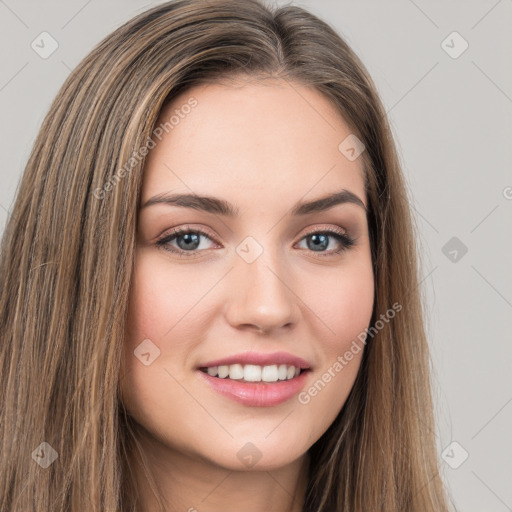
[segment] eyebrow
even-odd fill
[[[151,198],[142,205],[141,209],[157,204],[164,204],[189,208],[225,216],[230,217],[236,217],[239,213],[239,209],[227,201],[222,199],[210,196],[201,196],[193,194],[170,194],[162,193]],[[366,213],[367,209],[362,200],[355,194],[347,190],[343,189],[340,191],[309,202],[299,202],[291,209],[291,216],[297,216],[306,215],[315,212],[319,212],[327,210],[339,204],[354,204],[363,208]]]

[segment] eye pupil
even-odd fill
[[[314,250],[319,248],[321,249],[325,249],[328,245],[329,241],[329,237],[327,235],[323,234],[315,234],[313,235],[309,235],[311,236],[307,239],[312,241],[312,243],[308,243],[308,248]]]
[[[179,247],[184,250],[191,249],[195,249],[198,247],[199,243],[199,237],[200,236],[195,233],[187,233],[181,235],[177,237],[177,242]],[[185,240],[184,244],[180,243],[180,240]]]

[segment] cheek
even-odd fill
[[[361,278],[360,279],[350,274],[340,285],[337,289],[332,290],[330,295],[332,302],[330,309],[330,318],[333,330],[336,334],[335,336],[341,346],[338,348],[342,350],[361,334],[368,325],[370,321],[373,308],[374,296],[374,291],[373,278],[370,274]]]
[[[321,340],[320,355],[321,364],[312,387],[306,391],[307,395],[302,403],[306,403],[314,398],[314,406],[323,411],[327,425],[334,419],[346,400],[358,373],[364,349],[365,332],[370,323],[374,301],[374,279],[371,261],[368,257],[358,263],[339,270],[335,278],[323,281],[323,291],[314,295],[315,312],[327,329],[322,329],[324,335],[316,337]]]
[[[326,355],[342,354],[351,344],[368,326],[372,315],[374,300],[374,278],[370,260],[357,265],[352,265],[340,270],[337,274],[330,279],[323,279],[322,284],[322,291],[316,293],[312,300],[315,305],[315,312],[328,329],[328,336],[323,336]]]
[[[205,284],[198,281],[188,272],[177,270],[171,272],[172,268],[159,254],[150,254],[141,250],[135,268],[132,285],[130,292],[127,325],[127,344],[133,346],[145,339],[162,340],[171,336],[177,340],[186,339],[186,329],[190,322],[180,322],[204,293]],[[179,336],[174,336],[179,330]]]
[[[179,319],[178,302],[176,295],[175,287],[167,286],[167,277],[163,275],[165,269],[153,258],[141,251],[137,256],[137,263],[134,270],[129,296],[128,309],[125,332],[124,353],[121,375],[126,375],[122,385],[124,401],[128,405],[135,400],[144,403],[152,403],[143,395],[151,389],[158,389],[161,384],[155,376],[159,373],[155,370],[160,368],[167,355],[161,340],[164,334],[173,328]],[[145,347],[144,352],[149,352],[151,360],[147,366],[137,358],[135,352],[141,352],[140,347]]]
[[[310,441],[314,442],[325,432],[339,414],[349,395],[358,373],[364,349],[364,333],[370,322],[374,303],[374,282],[371,264],[351,268],[338,274],[336,279],[325,281],[323,292],[315,297],[315,311],[328,328],[328,335],[318,336],[321,341],[321,364],[309,384],[298,397],[299,402],[308,416],[317,419],[311,423]],[[322,327],[323,333],[327,331]]]
[[[152,432],[157,433],[162,426],[170,424],[161,401],[172,397],[174,407],[179,411],[193,406],[182,393],[179,385],[173,377],[180,381],[183,377],[181,373],[186,363],[188,353],[198,341],[192,322],[181,321],[196,301],[196,296],[201,290],[191,287],[190,276],[183,272],[175,271],[171,273],[167,264],[157,255],[139,250],[130,289],[125,335],[124,353],[122,365],[121,398],[128,411],[139,423],[149,426]],[[141,353],[139,346],[147,347],[143,350],[149,353],[149,364],[145,365],[133,352]],[[172,351],[167,341],[172,338]]]

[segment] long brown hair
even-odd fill
[[[326,433],[311,447],[310,469],[304,512],[367,511],[443,512],[448,509],[437,463],[429,372],[428,348],[424,329],[416,246],[407,193],[386,115],[373,83],[359,59],[330,26],[296,5],[272,8],[256,0],[181,0],[165,3],[135,17],[103,40],[68,77],[47,114],[26,166],[2,241],[0,264],[0,408],[0,510],[5,511],[135,511],[140,506],[127,457],[136,446],[119,398],[120,373],[129,287],[133,268],[137,215],[145,154],[162,105],[190,87],[239,75],[251,77],[275,76],[315,88],[329,98],[365,146],[364,158],[371,248],[375,280],[375,303],[371,326],[396,302],[404,308],[368,340],[358,376],[346,404]]]

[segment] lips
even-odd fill
[[[306,385],[309,378],[310,372],[305,370],[300,375],[289,380],[269,383],[257,382],[246,382],[223,378],[214,377],[201,371],[197,371],[197,377],[218,394],[242,405],[250,407],[270,407],[277,406],[290,400],[300,392]]]
[[[205,362],[200,364],[197,369],[197,376],[217,393],[246,406],[259,407],[270,407],[278,405],[289,400],[303,389],[312,369],[310,364],[304,359],[286,352],[260,353],[250,351],[244,353]]]

